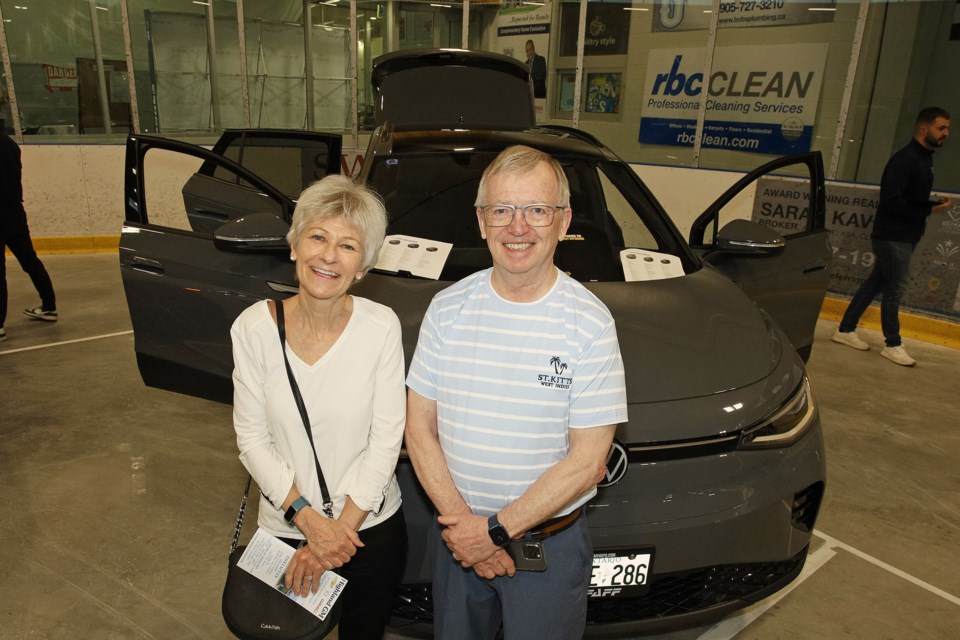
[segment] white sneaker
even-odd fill
[[[4,341],[7,339],[7,335],[5,329],[2,327],[0,327],[0,342]]]
[[[859,350],[866,351],[870,349],[870,345],[858,337],[855,331],[849,332],[840,332],[838,329],[832,336],[831,340],[838,343],[846,345]]]
[[[908,355],[904,348],[902,346],[888,347],[883,348],[880,355],[899,365],[906,366],[913,366],[917,364],[917,361]]]

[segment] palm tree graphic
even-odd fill
[[[567,368],[567,364],[562,362],[558,356],[551,357],[550,363],[554,368],[556,374],[559,375]]]

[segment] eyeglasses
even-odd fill
[[[516,211],[520,209],[524,221],[531,227],[542,227],[549,226],[553,223],[556,210],[565,208],[565,205],[554,205],[542,203],[534,203],[525,205],[515,205],[503,204],[485,205],[480,207],[487,225],[493,227],[501,227],[510,225],[514,219]]]

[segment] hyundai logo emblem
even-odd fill
[[[618,482],[625,476],[628,466],[628,453],[624,446],[616,440],[613,440],[609,449],[606,461],[605,475],[603,479],[599,482],[597,486],[602,487],[612,486]]]

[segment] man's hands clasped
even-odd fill
[[[465,568],[473,568],[477,575],[489,579],[505,575],[513,577],[516,571],[514,562],[505,550],[494,545],[488,532],[487,518],[468,513],[440,516],[437,521],[445,527],[442,537],[456,560]]]

